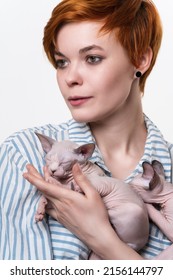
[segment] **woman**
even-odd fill
[[[66,123],[56,126],[50,125],[22,131],[12,136],[2,145],[1,150],[2,165],[1,170],[2,181],[1,192],[2,208],[1,221],[2,225],[1,234],[1,255],[3,259],[87,259],[91,249],[103,259],[137,259],[157,257],[161,251],[172,244],[159,230],[156,226],[152,224],[148,245],[138,254],[121,241],[113,230],[109,222],[106,210],[98,194],[83,175],[77,165],[73,169],[75,179],[84,192],[84,196],[78,193],[55,186],[47,183],[41,175],[44,162],[44,156],[41,146],[34,133],[35,130],[60,140],[67,139],[80,143],[95,142],[96,148],[91,160],[103,168],[106,174],[129,182],[142,170],[141,166],[143,161],[157,159],[163,163],[167,180],[171,180],[172,163],[171,162],[170,147],[154,124],[143,114],[141,100],[147,78],[155,63],[161,42],[162,30],[159,16],[156,9],[151,1],[131,0],[122,1],[110,0],[92,1],[88,0],[65,0],[56,6],[48,23],[45,28],[43,43],[45,51],[50,61],[57,70],[57,78],[58,84],[65,101],[71,112],[73,119]],[[35,210],[40,196],[35,186],[54,204],[54,210],[47,210],[49,215],[48,222],[34,223]],[[28,172],[22,178],[26,165]]]

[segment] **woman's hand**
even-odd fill
[[[79,165],[75,164],[73,167],[73,173],[74,179],[81,189],[83,194],[66,188],[61,183],[53,184],[46,181],[49,176],[48,170],[44,168],[45,179],[43,178],[33,166],[29,164],[27,167],[27,172],[23,174],[24,178],[28,180],[32,184],[51,202],[53,209],[47,209],[47,213],[57,220],[72,232],[102,259],[142,259],[142,257],[120,240],[110,224],[106,208],[99,194],[84,175],[80,169]]]
[[[24,178],[28,180],[32,184],[50,201],[53,208],[51,209],[47,209],[46,212],[61,223],[72,232],[76,235],[87,244],[89,243],[90,247],[92,242],[93,244],[98,236],[99,229],[106,226],[110,226],[107,212],[105,207],[99,194],[98,193],[81,171],[79,165],[75,164],[73,168],[73,172],[74,178],[76,182],[80,187],[83,193],[83,194],[76,192],[72,190],[68,189],[59,182],[55,185],[47,182],[49,175],[48,171],[45,167],[44,170],[45,178],[41,176],[38,172],[30,163],[27,167],[28,172],[23,174]]]

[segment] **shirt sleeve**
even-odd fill
[[[25,166],[29,162],[33,164],[40,172],[43,164],[43,161],[41,156],[37,149],[33,150],[33,141],[34,137],[32,133],[22,133],[13,137],[12,137],[3,144],[0,148],[0,259],[6,260],[13,259],[38,259],[51,259],[52,257],[51,241],[48,227],[45,221],[38,223],[35,222],[35,214],[37,205],[40,195],[36,188],[24,179],[22,174],[25,170]]]
[[[48,136],[53,137],[59,141],[64,140],[68,133],[62,127],[54,128],[46,125],[45,127],[30,129],[19,132],[13,135],[6,140],[0,148],[0,259],[7,260],[14,260],[18,259],[20,260],[77,259],[87,259],[90,251],[86,245],[64,227],[51,217],[40,222],[35,222],[35,215],[39,200],[41,195],[37,189],[22,177],[27,163],[32,163],[41,174],[44,163],[44,153],[40,142],[34,132],[36,130]]]

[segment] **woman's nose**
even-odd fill
[[[78,85],[82,85],[83,83],[83,79],[81,74],[79,65],[75,65],[77,64],[73,65],[70,65],[66,74],[66,82],[69,87],[72,87]]]

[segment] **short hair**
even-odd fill
[[[161,43],[162,37],[162,26],[159,14],[153,2],[149,0],[77,0],[63,0],[53,9],[52,14],[47,24],[44,29],[43,46],[49,60],[56,69],[56,63],[54,58],[55,46],[55,40],[58,32],[62,26],[68,23],[87,21],[103,21],[103,25],[100,31],[103,32],[110,32],[115,31],[116,36],[119,41],[126,51],[132,64],[138,68],[140,59],[150,46],[152,50],[153,54],[149,69],[144,73],[140,79],[140,89],[143,93],[146,80],[152,69],[155,63]]]

